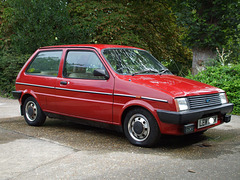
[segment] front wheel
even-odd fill
[[[124,131],[125,135],[132,144],[134,145],[146,147],[150,147],[154,145],[159,141],[160,137],[160,131],[157,123],[155,119],[152,114],[148,111],[142,108],[136,108],[128,112],[124,120]]]
[[[23,105],[24,117],[24,118],[28,125],[35,126],[39,126],[43,125],[46,119],[46,117],[35,98],[31,97],[28,97],[25,101]]]

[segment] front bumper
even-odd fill
[[[230,121],[230,117],[227,117],[226,114],[232,112],[233,108],[234,105],[231,103],[226,103],[228,104],[223,104],[219,106],[216,106],[198,109],[194,110],[190,110],[179,112],[168,111],[162,110],[157,110],[157,113],[161,122],[167,123],[170,124],[183,125],[196,122],[197,120],[212,114],[216,114],[224,116],[223,118],[223,122],[225,119],[225,122]]]

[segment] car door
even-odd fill
[[[110,76],[107,80],[104,76],[94,76],[93,72],[97,69],[101,69],[108,73],[101,59],[95,51],[90,49],[69,49],[66,53],[63,68],[63,76],[57,80],[56,91],[56,95],[58,96],[56,104],[58,113],[63,115],[86,119],[91,120],[102,122],[112,122],[112,117],[113,95],[114,78]]]

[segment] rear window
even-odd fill
[[[50,76],[57,76],[60,62],[62,54],[62,51],[43,51],[45,52],[40,52],[33,60],[29,67],[26,69],[27,74],[37,75]]]

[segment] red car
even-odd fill
[[[39,48],[30,58],[23,67],[16,79],[16,91],[13,92],[14,97],[18,98],[21,106],[21,113],[29,125],[36,126],[40,126],[45,122],[46,116],[51,117],[59,117],[70,120],[76,120],[82,123],[100,126],[99,125],[123,131],[130,142],[135,145],[150,147],[157,143],[162,134],[179,135],[194,133],[201,133],[212,127],[216,126],[225,122],[229,122],[231,118],[229,114],[233,108],[233,104],[228,102],[225,92],[218,88],[198,82],[180,77],[174,75],[148,52],[142,49],[133,47],[114,45],[96,45],[65,45],[45,47]]]

